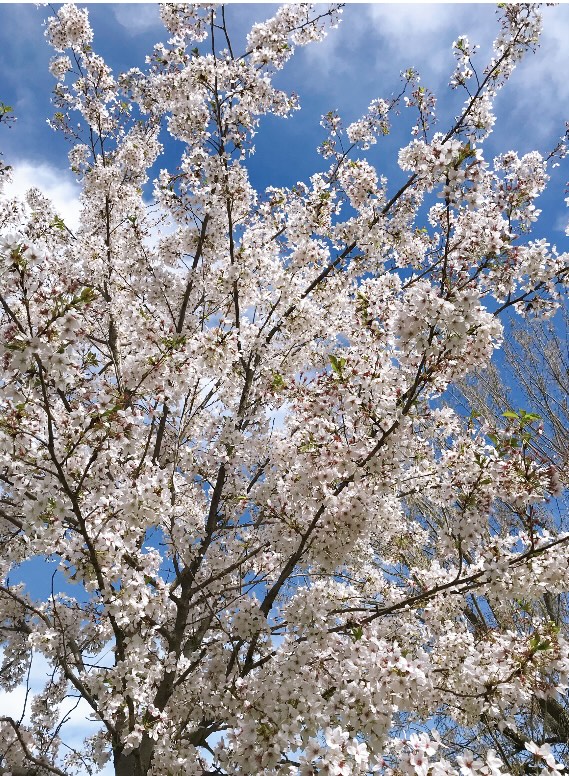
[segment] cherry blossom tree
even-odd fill
[[[499,746],[472,750],[468,743],[486,718],[513,731],[531,698],[564,694],[569,672],[568,643],[552,618],[531,603],[568,590],[567,533],[535,520],[536,507],[561,487],[550,466],[513,437],[534,434],[531,422],[495,429],[488,421],[468,424],[442,401],[449,387],[486,365],[501,343],[503,311],[544,316],[554,312],[569,274],[567,255],[528,233],[537,214],[534,202],[547,184],[547,159],[536,152],[484,158],[484,142],[494,126],[493,101],[524,54],[538,44],[541,14],[534,5],[504,5],[490,63],[474,68],[475,47],[463,36],[454,43],[457,64],[450,86],[465,93],[463,109],[446,132],[432,132],[436,100],[409,69],[398,97],[373,100],[365,116],[345,128],[335,112],[324,117],[323,170],[293,187],[254,191],[246,167],[260,116],[289,116],[298,102],[271,82],[299,46],[320,40],[337,22],[341,8],[289,4],[250,31],[244,53],[234,50],[223,7],[167,5],[160,10],[170,39],[156,46],[146,68],[115,76],[94,49],[87,11],[66,3],[48,23],[56,106],[53,126],[73,138],[69,164],[82,183],[81,226],[72,233],[42,194],[32,189],[23,203],[4,197],[1,207],[2,363],[0,441],[2,580],[0,595],[4,690],[23,685],[35,654],[53,666],[44,690],[30,700],[27,716],[0,714],[1,767],[12,774],[91,774],[110,762],[118,776],[153,774],[505,774],[519,768],[546,774],[559,772],[556,748],[544,740],[524,739],[515,764]],[[418,116],[412,137],[397,158],[407,181],[397,189],[367,160],[365,151],[390,130],[392,117],[406,105]],[[25,559],[52,557],[69,584],[36,597],[9,576]],[[65,740],[69,696],[86,705],[99,728],[79,749]],[[478,627],[469,615],[478,605],[484,618],[510,611],[512,599],[528,601],[528,621],[500,629]],[[154,173],[153,203],[143,193],[169,136],[184,144],[177,168]],[[504,530],[499,509],[513,504],[520,519]]]
[[[0,124],[10,124],[13,119],[13,109],[8,105],[0,101]],[[9,172],[11,168],[3,162],[3,161],[0,157],[0,179]]]

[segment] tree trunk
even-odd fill
[[[122,751],[115,751],[114,758],[115,776],[146,776],[150,767],[153,755],[154,747],[154,742],[145,734],[138,748],[127,754]]]

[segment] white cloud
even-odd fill
[[[113,6],[113,12],[116,19],[131,35],[135,35],[146,32],[153,29],[163,29],[157,4],[151,4],[129,3]]]
[[[15,719],[23,718],[24,725],[29,723],[29,716],[32,702],[34,695],[42,691],[48,679],[52,673],[52,667],[42,654],[35,653],[29,676],[29,688],[27,692],[25,685],[21,685],[11,692],[6,692],[0,689],[0,711],[11,716]],[[89,718],[92,712],[91,707],[82,699],[77,703],[77,698],[67,698],[60,708],[60,718],[66,720],[60,732],[61,739],[68,747],[81,751],[83,740],[97,732],[101,724]],[[101,776],[112,776],[114,769],[111,761],[99,772]],[[107,653],[102,652],[97,662],[104,664]],[[62,756],[69,751],[64,745],[61,751]],[[3,652],[0,648],[0,664],[3,657]]]
[[[412,65],[419,71],[422,85],[432,89],[437,99],[437,115],[440,123],[433,130],[445,131],[461,111],[467,95],[462,90],[450,91],[448,82],[455,65],[451,45],[462,33],[481,48],[472,61],[480,74],[492,56],[492,43],[499,30],[498,13],[493,5],[462,3],[393,4],[384,3],[347,5],[339,30],[331,32],[323,42],[297,52],[303,66],[297,69],[309,98],[301,92],[301,103],[313,98],[321,105],[325,94],[326,110],[337,108],[346,122],[359,117],[373,97],[389,97],[400,89],[399,73]],[[566,64],[569,58],[569,5],[542,8],[544,31],[536,54],[528,53],[496,100],[495,109],[498,119],[496,130],[486,145],[489,156],[515,146],[522,153],[537,148],[547,154],[564,131],[563,106],[569,102],[569,82]]]
[[[27,191],[32,188],[37,188],[51,201],[56,211],[71,231],[77,230],[80,219],[80,199],[81,187],[67,170],[63,170],[46,163],[39,164],[25,160],[21,160],[12,165],[11,180],[4,186],[3,195],[10,197],[15,197],[24,200]],[[157,248],[160,239],[176,231],[178,226],[172,218],[155,207],[154,202],[146,202],[155,221],[145,242],[148,247],[153,249]]]
[[[282,430],[285,425],[286,419],[290,412],[292,405],[288,402],[285,401],[278,409],[268,409],[264,412],[267,418],[271,423],[274,430]]]
[[[23,199],[30,188],[37,188],[50,199],[57,213],[72,231],[78,227],[79,222],[80,204],[79,200],[80,188],[69,173],[46,163],[39,164],[23,160],[12,164],[12,178],[3,191],[8,196]]]
[[[513,77],[512,89],[506,89],[516,93],[510,95],[513,124],[518,136],[514,136],[514,142],[518,143],[524,139],[531,145],[544,141],[554,146],[556,140],[564,131],[564,122],[567,118],[563,110],[569,100],[569,80],[567,76],[567,63],[569,59],[569,6],[551,7],[543,8],[543,32],[536,55],[528,54]]]
[[[473,42],[482,44],[482,51],[487,52],[497,28],[493,16],[494,8],[468,4],[393,4],[379,3],[348,6],[345,10],[339,29],[331,31],[322,43],[309,46],[298,52],[298,58],[305,61],[302,70],[303,85],[308,87],[315,93],[327,93],[329,108],[339,108],[344,118],[351,120],[363,112],[373,97],[388,98],[399,91],[401,85],[399,74],[411,67],[416,68],[421,76],[421,83],[433,90],[438,97],[444,97],[448,92],[448,83],[455,66],[451,43],[461,34],[466,34]],[[485,53],[478,55],[480,68],[485,64]]]
[[[403,68],[411,66],[424,67],[430,71],[446,70],[453,62],[450,47],[457,33],[469,33],[473,35],[488,26],[481,24],[481,20],[487,18],[488,12],[474,12],[470,4],[465,5],[455,4],[450,7],[439,4],[390,4],[381,3],[358,5],[346,8],[338,31],[331,31],[322,43],[306,49],[308,58],[330,73],[357,70],[361,78],[373,77],[379,68],[397,72],[398,65]]]

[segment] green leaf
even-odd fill
[[[74,297],[72,301],[72,305],[84,304],[88,304],[92,302],[96,297],[96,293],[94,289],[90,287],[86,286],[81,290],[80,294]]]
[[[338,358],[331,354],[329,357],[330,363],[333,371],[341,378],[343,377],[342,370],[346,363],[346,359],[342,357]]]
[[[519,418],[519,414],[514,411],[507,411],[501,414],[507,418],[515,419]]]
[[[173,350],[182,347],[186,343],[187,339],[186,335],[180,334],[175,334],[175,335],[164,337],[161,341],[164,346],[168,349]]]
[[[352,629],[351,634],[352,638],[354,642],[361,640],[363,636],[363,630],[362,626],[357,626]]]
[[[320,446],[316,444],[312,433],[310,433],[307,441],[301,444],[298,448],[299,452],[309,452],[318,448]]]
[[[532,422],[541,420],[541,416],[535,413],[525,411],[520,409],[519,414],[520,418],[525,422]]]
[[[59,216],[56,216],[50,224],[50,226],[58,229],[63,230],[62,231],[66,229],[66,226],[64,222]]]
[[[540,651],[545,651],[550,650],[552,645],[550,641],[546,639],[542,640],[539,634],[534,634],[531,638],[529,642],[529,646],[532,653]]]
[[[272,385],[273,389],[278,390],[282,389],[285,385],[285,381],[282,375],[277,372],[272,372]]]

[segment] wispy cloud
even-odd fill
[[[159,6],[154,3],[126,3],[119,5],[113,5],[113,12],[116,20],[126,31],[132,35],[140,34],[154,29],[159,30],[164,29],[160,19]]]
[[[400,73],[412,66],[420,73],[422,84],[433,90],[439,100],[441,127],[446,128],[462,104],[463,95],[449,95],[448,82],[455,66],[451,43],[461,34],[465,34],[488,50],[496,30],[493,7],[467,4],[367,4],[347,5],[339,29],[331,31],[323,42],[298,51],[297,62],[292,63],[290,78],[291,88],[297,89],[300,83],[301,104],[307,107],[309,99],[321,112],[337,108],[345,121],[353,121],[363,114],[372,99],[380,97],[387,99],[399,92],[402,86]],[[405,112],[404,124],[410,123],[411,117]]]
[[[456,64],[451,45],[462,33],[481,47],[473,63],[480,73],[492,55],[492,43],[499,30],[496,8],[492,5],[463,3],[411,4],[378,3],[347,5],[339,30],[333,30],[321,44],[307,47],[297,53],[298,64],[292,63],[290,82],[302,78],[301,102],[306,108],[309,100],[320,108],[325,94],[327,109],[336,108],[347,121],[359,116],[373,97],[388,97],[400,89],[399,73],[412,65],[420,72],[422,84],[432,89],[437,97],[438,130],[447,129],[454,116],[458,114],[467,95],[461,90],[451,93],[447,83]],[[536,54],[528,53],[496,100],[497,128],[488,145],[490,154],[516,147],[523,153],[535,147],[547,152],[563,131],[563,106],[569,102],[569,80],[566,75],[569,58],[569,5],[543,8],[543,34]]]
[[[569,120],[569,80],[566,75],[569,59],[569,5],[543,8],[544,30],[536,54],[527,56],[514,74],[510,88],[505,93],[505,97],[509,98],[508,107],[514,134],[511,142],[529,147],[545,141],[553,143],[564,131],[563,120]]]
[[[16,720],[22,719],[24,724],[29,723],[31,708],[34,696],[42,691],[46,683],[53,673],[53,669],[43,655],[35,653],[29,675],[28,688],[21,685],[11,692],[6,692],[0,689],[0,712],[9,714]],[[92,710],[85,700],[81,699],[78,703],[76,698],[68,697],[60,707],[60,720],[65,720],[60,733],[61,740],[65,743],[61,750],[62,757],[72,749],[79,751],[83,750],[83,742],[85,738],[94,735],[102,725],[90,718]],[[100,776],[112,776],[114,769],[109,762],[100,772]],[[0,648],[0,663],[4,653]],[[102,663],[105,656],[103,652],[101,659]]]
[[[80,188],[69,172],[46,163],[38,164],[23,160],[12,164],[12,179],[5,188],[5,192],[9,196],[23,199],[27,191],[32,188],[37,188],[50,199],[58,214],[72,231],[78,227],[80,207],[79,200]]]

